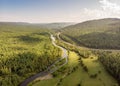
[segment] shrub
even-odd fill
[[[90,78],[96,78],[97,76],[97,74],[92,74],[94,75],[90,75]]]
[[[88,70],[87,66],[83,66],[83,68],[87,73],[88,71]]]

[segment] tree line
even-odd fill
[[[104,51],[100,52],[101,51],[97,52],[99,59],[109,73],[113,76],[119,81],[117,82],[120,82],[120,53],[115,53],[107,51],[105,52],[106,51],[102,52]],[[119,84],[120,84],[120,83],[119,83]]]

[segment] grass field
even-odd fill
[[[68,75],[65,76],[65,74],[62,74],[54,78],[48,80],[40,81],[32,85],[33,86],[117,86],[116,82],[117,83],[106,71],[103,67],[101,63],[99,63],[96,56],[92,55],[91,57],[83,59],[82,57],[82,60],[84,65],[87,66],[88,70],[87,73],[79,63],[79,59],[78,61],[79,56],[74,52],[70,52],[69,55],[69,61],[67,65],[66,65],[67,67],[72,69],[73,67],[77,66],[79,67]],[[94,75],[97,74],[97,76],[96,77],[92,77],[90,76]],[[59,85],[58,83],[59,81]],[[65,78],[62,78],[63,77]]]

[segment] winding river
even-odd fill
[[[53,45],[56,47],[60,48],[62,51],[62,55],[61,56],[62,58],[58,60],[53,64],[46,69],[46,70],[39,73],[33,76],[32,76],[29,78],[23,81],[19,86],[27,86],[29,83],[38,78],[43,77],[49,74],[54,72],[66,64],[67,64],[68,60],[68,54],[66,49],[62,47],[57,45],[55,42],[55,38],[51,33],[50,37]],[[55,69],[51,71],[50,69],[52,66],[56,66],[54,65],[61,60],[63,59],[66,59],[64,64],[60,66],[60,67]]]

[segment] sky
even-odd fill
[[[60,22],[81,22],[89,20],[105,18],[120,18],[120,0],[0,0],[0,21],[7,22],[22,22],[39,23],[43,23]]]

